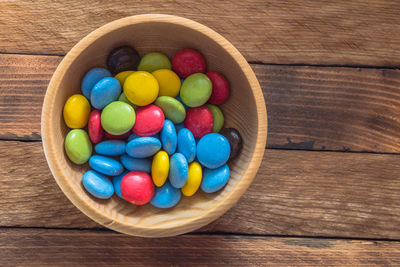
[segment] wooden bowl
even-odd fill
[[[75,45],[62,61],[55,72],[49,84],[43,104],[41,128],[45,156],[52,173],[59,186],[72,203],[84,213],[95,221],[104,226],[120,232],[136,236],[153,237],[173,236],[195,230],[215,220],[235,204],[249,186],[255,176],[263,157],[266,144],[267,128],[267,114],[262,91],[254,73],[244,58],[233,45],[220,35],[209,28],[191,20],[169,15],[149,14],[128,17],[109,23],[92,32]],[[91,68],[105,65],[107,55],[113,48],[126,44],[131,45],[142,55],[148,52],[160,51],[172,58],[175,52],[183,48],[195,48],[206,57],[207,70],[218,71],[224,74],[230,82],[232,96],[221,107],[225,115],[226,127],[236,127],[243,136],[244,146],[241,155],[234,161],[230,163],[231,175],[229,182],[224,189],[216,193],[208,194],[199,191],[192,197],[183,197],[176,207],[169,209],[159,209],[148,204],[144,206],[136,206],[120,199],[114,195],[110,200],[101,200],[91,197],[84,189],[81,182],[82,176],[89,168],[88,164],[81,166],[73,164],[68,160],[64,151],[64,139],[69,130],[64,124],[62,112],[65,101],[73,94],[80,93],[80,85],[83,75]]]

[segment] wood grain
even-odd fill
[[[292,235],[400,239],[400,216],[400,201],[398,194],[400,187],[400,156],[358,153],[345,153],[267,150],[259,172],[251,187],[233,208],[215,222],[200,231],[205,232],[216,232],[279,235]],[[51,227],[84,228],[100,227],[84,215],[69,202],[59,189],[49,171],[43,155],[41,143],[10,142],[0,142],[0,226]]]
[[[67,6],[61,2],[46,0],[37,1],[0,1],[0,9],[4,11],[0,19],[0,52],[9,52],[45,54],[65,54],[73,45],[90,32],[108,22],[127,16],[148,13],[157,13],[172,14],[193,19],[212,28],[227,38],[243,53],[247,60],[254,62],[289,64],[365,65],[396,66],[400,65],[400,38],[398,34],[400,30],[400,3],[395,1],[372,0],[367,2],[362,0],[352,1],[321,1],[311,0],[294,2],[289,0],[281,1],[266,0],[248,1],[200,1],[195,4],[190,0],[178,1],[170,0],[166,1],[154,0],[137,2],[125,1],[117,4],[107,1],[75,1]]]
[[[389,153],[400,153],[400,70],[387,69],[320,67],[266,65],[252,64],[263,90],[269,114],[268,148],[346,151],[369,151]],[[40,140],[40,113],[43,98],[49,79],[62,57],[19,55],[0,55],[0,139]]]
[[[342,266],[346,265],[395,266],[400,264],[400,242],[353,240],[314,239],[306,238],[278,238],[243,236],[199,235],[187,235],[169,238],[153,239],[137,238],[110,232],[94,231],[49,230],[29,229],[23,230],[3,229],[0,233],[0,261],[3,266],[55,266],[107,266],[111,265],[136,266],[175,265],[238,266],[258,266],[263,265],[284,266]]]

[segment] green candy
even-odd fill
[[[175,124],[177,124],[183,122],[186,116],[186,111],[184,107],[181,102],[180,102],[176,99],[169,96],[159,96],[154,103],[157,106],[162,110],[166,118],[166,119],[170,120]]]
[[[76,164],[82,164],[86,163],[89,159],[92,153],[92,144],[86,131],[79,129],[72,129],[67,135],[65,139],[65,143],[64,145],[66,154],[71,161]]]
[[[108,105],[104,108],[101,114],[101,124],[104,130],[109,133],[113,135],[121,135],[129,131],[133,126],[135,122],[135,112],[133,108],[128,104],[124,102],[120,101],[114,101]]]
[[[138,66],[138,70],[141,71],[146,71],[151,73],[152,72],[159,69],[170,69],[172,68],[171,63],[167,56],[161,53],[157,52],[153,52],[151,53],[147,53],[141,60]]]
[[[224,125],[224,116],[221,110],[218,106],[211,104],[207,104],[206,106],[210,111],[212,115],[213,119],[213,127],[212,132],[217,133],[221,130]]]
[[[181,88],[180,95],[182,102],[186,105],[190,107],[197,107],[202,105],[206,103],[210,97],[212,92],[212,84],[209,78],[205,74],[201,73],[196,73],[187,77],[184,81]]]
[[[132,106],[134,109],[135,111],[138,107],[135,104],[131,103],[127,98],[124,92],[123,91],[119,97],[118,101],[121,101],[126,103]]]

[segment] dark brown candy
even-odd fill
[[[225,137],[226,137],[230,145],[231,149],[231,151],[229,159],[233,159],[237,157],[240,153],[242,149],[243,145],[243,141],[239,131],[234,128],[223,128],[219,133]]]
[[[139,55],[136,50],[129,46],[122,46],[112,50],[107,59],[107,66],[110,71],[113,75],[115,75],[123,71],[132,70],[136,70],[138,65],[140,61],[140,59]]]

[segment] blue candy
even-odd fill
[[[112,158],[99,155],[94,155],[90,157],[89,161],[89,165],[95,170],[105,175],[114,176],[120,175],[124,170],[124,169],[120,162]]]
[[[155,193],[151,201],[150,200],[151,205],[152,205],[158,208],[170,208],[174,206],[180,201],[181,197],[181,190],[173,187],[170,183],[169,181],[166,181],[163,186],[155,188]]]
[[[92,170],[89,170],[83,175],[82,180],[83,185],[86,190],[92,195],[97,198],[102,199],[107,199],[111,197],[114,193],[114,187],[112,183],[109,178],[103,175]]]
[[[161,149],[161,143],[157,138],[151,137],[141,137],[131,140],[126,146],[126,153],[130,156],[136,158],[146,158],[152,156],[156,153]]]
[[[225,137],[220,134],[216,133],[208,134],[201,138],[197,145],[197,158],[199,162],[203,165],[208,168],[213,169],[217,168],[225,164],[229,158],[230,152],[230,145],[228,141]]]
[[[128,142],[136,138],[141,137],[133,133],[128,137],[127,141],[128,139]],[[151,137],[153,137],[159,139],[160,139],[160,137],[159,133],[156,134]]]
[[[112,181],[112,185],[113,183],[115,193],[121,198],[123,199],[121,192],[121,182],[123,178],[129,171],[124,171],[123,173],[117,176],[113,177]]]
[[[98,81],[99,81],[103,78],[112,76],[110,72],[106,69],[102,68],[93,68],[87,72],[82,80],[81,85],[81,90],[83,94],[86,98],[90,100],[91,93],[92,89]]]
[[[224,165],[216,169],[210,169],[204,168],[203,171],[203,175],[201,184],[201,188],[204,192],[209,193],[213,193],[223,188],[227,183],[229,179],[230,175],[230,171],[228,165]]]
[[[92,89],[90,97],[90,100],[93,107],[100,110],[112,102],[118,100],[119,96],[121,93],[121,88],[120,84],[118,80],[112,77],[105,77],[95,84],[95,85]]]
[[[186,158],[189,163],[193,161],[195,159],[196,153],[196,142],[194,137],[191,131],[185,128],[183,128],[178,132],[177,141],[178,139],[177,146],[177,152],[182,153]]]
[[[125,154],[121,156],[120,160],[123,166],[127,169],[131,171],[142,171],[147,173],[151,173],[152,161],[151,159],[147,158],[137,158],[129,157],[131,156]]]
[[[103,155],[110,156],[119,156],[124,154],[125,152],[126,143],[124,141],[120,140],[106,140],[108,141],[103,141],[99,143],[95,146],[95,149],[96,153]]]
[[[176,188],[182,188],[186,183],[188,176],[188,163],[184,155],[180,153],[176,153],[171,157],[170,162],[169,175],[169,179],[172,185]]]
[[[169,154],[167,155],[171,155],[175,152],[177,144],[177,136],[174,124],[169,120],[165,120],[163,128],[162,128],[160,136],[161,138],[163,149]]]

